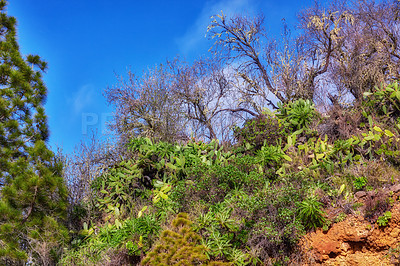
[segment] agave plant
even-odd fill
[[[309,125],[316,114],[316,110],[313,103],[309,100],[299,99],[292,103],[284,104],[278,103],[279,109],[276,116],[284,120],[286,125],[291,127],[297,130],[304,128],[308,128]]]

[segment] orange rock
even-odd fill
[[[400,229],[396,227],[395,229],[394,227],[390,234],[391,237],[396,238],[399,236],[400,230]]]
[[[310,265],[320,264],[327,265],[363,265],[367,266],[384,265],[394,265],[390,260],[390,256],[387,255],[390,248],[397,248],[400,243],[400,203],[398,203],[391,209],[392,217],[387,227],[380,227],[375,224],[371,224],[360,216],[348,216],[345,221],[335,224],[326,232],[319,230],[304,237],[301,245],[304,249],[304,254],[310,258],[314,258],[314,263],[310,262]]]

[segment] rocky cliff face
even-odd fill
[[[391,217],[385,226],[379,226],[375,219],[367,219],[365,213],[361,212],[347,216],[345,220],[341,222],[333,224],[326,232],[320,229],[305,236],[300,243],[304,261],[311,265],[366,265],[370,266],[381,265],[400,265],[400,205],[399,198],[400,188],[393,187],[385,192],[390,196],[385,199],[391,202],[391,206],[388,208],[391,213]],[[359,193],[359,202],[365,205],[367,200],[367,194]]]

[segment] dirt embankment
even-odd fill
[[[399,198],[400,190],[391,188],[387,191],[391,191],[392,205],[389,209],[391,213],[391,218],[386,226],[379,226],[377,222],[372,222],[364,218],[365,215],[359,214],[348,215],[344,221],[334,224],[325,232],[320,229],[314,232],[308,234],[301,240],[301,247],[304,261],[311,265],[366,265],[370,266],[381,265],[400,265],[400,205]],[[363,203],[367,200],[365,198],[358,201]]]

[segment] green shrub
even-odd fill
[[[382,216],[378,217],[377,222],[378,226],[383,227],[383,226],[387,226],[388,223],[392,216],[392,215],[390,211],[386,211],[388,212],[385,212]]]
[[[355,177],[355,180],[353,181],[353,185],[356,190],[360,190],[365,187],[368,182],[368,179],[365,177]]]
[[[301,99],[285,104],[278,103],[278,110],[277,117],[282,118],[285,123],[285,125],[296,130],[304,128],[308,128],[312,120],[317,114],[316,110],[313,103],[309,100]]]
[[[205,246],[201,244],[201,236],[192,231],[191,224],[193,223],[188,219],[188,215],[184,213],[180,213],[172,222],[172,230],[164,230],[161,235],[160,243],[154,247],[152,251],[148,253],[146,257],[142,261],[143,266],[144,265],[202,265],[208,262]],[[220,263],[219,265],[224,265]]]
[[[311,228],[315,228],[320,227],[324,224],[325,220],[324,213],[322,209],[322,203],[318,201],[315,197],[311,197],[302,201],[299,205],[299,210],[298,214],[300,219],[306,227]]]
[[[187,172],[189,177],[186,181],[178,183],[179,188],[175,187],[172,192],[171,197],[178,202],[176,203],[181,207],[180,211],[189,211],[188,203],[195,201],[203,201],[208,204],[212,205],[217,203],[223,201],[227,194],[236,189],[242,189],[246,191],[254,191],[261,188],[269,177],[276,174],[272,168],[260,173],[259,165],[259,159],[248,155],[240,157],[236,157],[230,161],[228,165],[214,165],[206,167],[202,166],[190,167]]]
[[[252,250],[257,250],[257,258],[264,262],[267,258],[274,257],[280,257],[289,255],[296,245],[301,236],[304,234],[304,227],[296,217],[297,210],[296,203],[301,198],[304,191],[301,187],[298,187],[296,182],[287,182],[269,181],[264,184],[264,186],[253,192],[247,192],[243,190],[232,192],[229,196],[229,206],[233,206],[233,214],[239,219],[246,221],[240,225],[240,229],[234,237],[237,238],[242,237],[242,242]]]
[[[235,137],[238,141],[241,146],[247,143],[253,146],[255,150],[260,149],[265,142],[268,145],[276,145],[281,139],[285,139],[287,135],[287,130],[284,125],[282,121],[272,114],[264,114],[249,120],[244,124],[242,128],[236,128],[234,131]]]
[[[263,145],[259,151],[257,151],[257,157],[262,166],[265,167],[269,168],[273,167],[276,169],[280,167],[285,154],[279,146],[275,146]]]
[[[153,213],[136,218],[132,218],[118,224],[113,225],[108,223],[101,227],[94,226],[90,228],[85,227],[81,232],[82,238],[75,239],[75,248],[69,249],[64,252],[63,257],[61,261],[62,265],[98,265],[109,259],[110,256],[114,256],[120,249],[128,249],[128,255],[138,257],[149,250],[158,236],[161,228],[159,220]]]
[[[122,161],[118,166],[111,168],[93,182],[92,189],[97,192],[95,199],[95,205],[98,210],[103,211],[118,218],[125,218],[129,216],[134,215],[133,211],[135,206],[135,198],[145,195],[145,188],[141,182],[142,174],[142,170],[138,168],[138,166],[134,160]]]
[[[364,92],[364,100],[363,104],[367,107],[369,112],[377,115],[383,118],[387,117],[386,118],[387,122],[395,123],[400,116],[400,89],[397,81],[387,86],[375,87],[372,91],[368,92]]]
[[[229,261],[236,265],[246,265],[249,263],[248,259],[249,259],[248,255],[239,249],[244,247],[247,239],[248,228],[244,228],[242,219],[240,221],[233,216],[233,208],[229,207],[232,203],[231,197],[227,197],[224,201],[211,206],[208,212],[204,214],[200,214],[195,224],[195,230],[200,233],[204,240],[204,244],[206,247],[208,256],[217,259],[222,259],[226,261]]]

